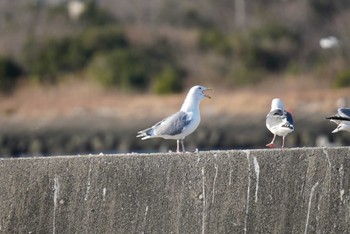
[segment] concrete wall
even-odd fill
[[[221,151],[204,152],[189,154],[139,154],[10,159],[0,159],[0,233],[350,233],[350,148],[302,148],[300,149],[273,150]]]

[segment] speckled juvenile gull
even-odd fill
[[[337,114],[326,118],[335,123],[338,125],[332,132],[333,133],[335,133],[341,131],[346,131],[350,132],[350,108],[339,108]]]
[[[288,134],[294,131],[293,119],[291,114],[285,110],[284,106],[282,102],[279,98],[275,98],[274,100],[273,98],[271,105],[271,109],[266,118],[266,127],[275,135],[270,143],[265,146],[272,148],[274,148],[275,147],[274,142],[276,135],[281,136],[283,137],[282,148],[284,148],[285,138]]]
[[[206,87],[197,85],[191,88],[187,95],[185,100],[179,112],[176,113],[162,120],[151,127],[138,132],[137,137],[141,137],[142,140],[153,138],[157,138],[172,139],[177,140],[177,152],[180,152],[180,141],[182,146],[182,151],[185,152],[184,140],[186,136],[187,136],[196,130],[200,122],[200,112],[199,107],[200,103],[205,97],[212,98],[203,92],[211,89]]]

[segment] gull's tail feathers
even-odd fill
[[[285,122],[282,126],[282,127],[287,128],[291,130],[294,130],[294,125],[289,123],[290,122]]]
[[[337,121],[350,121],[350,118],[349,117],[335,116],[329,116],[331,117],[326,117],[326,119],[328,119],[334,122]]]
[[[294,127],[293,120],[291,114],[287,112],[287,114],[286,118],[283,119],[283,124],[282,122],[281,127],[286,128],[292,131],[294,131]]]
[[[149,128],[142,130],[136,133],[139,135],[135,136],[139,138],[142,137],[141,140],[144,140],[155,137],[154,130],[153,128]]]

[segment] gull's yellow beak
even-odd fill
[[[212,97],[206,94],[204,94],[204,96],[210,99],[212,98]],[[212,88],[208,88],[204,91],[208,91],[213,90]]]

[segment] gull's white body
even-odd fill
[[[201,101],[206,97],[211,98],[202,92],[209,89],[202,86],[195,86],[190,89],[182,106],[180,111],[168,117],[157,123],[151,127],[141,131],[139,131],[137,137],[142,137],[141,139],[143,140],[151,138],[156,138],[173,139],[178,141],[177,151],[179,152],[179,141],[181,141],[183,151],[185,151],[183,142],[184,138],[194,132],[198,126],[201,120],[199,106]]]
[[[273,98],[271,105],[271,109],[266,118],[266,126],[274,135],[272,141],[266,146],[270,147],[275,147],[274,142],[276,135],[284,137],[283,138],[282,149],[284,146],[285,137],[290,133],[294,131],[293,119],[292,118],[291,114],[285,110],[284,106],[281,100],[277,98],[275,98],[274,100]]]

